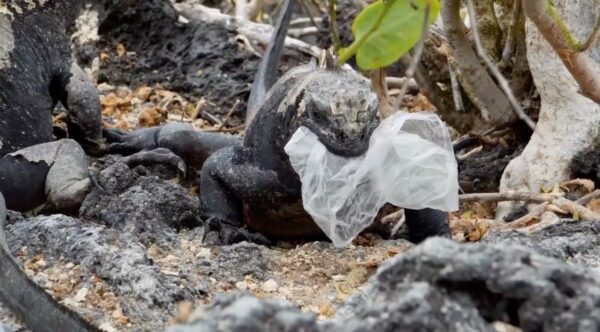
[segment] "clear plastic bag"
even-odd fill
[[[379,210],[387,202],[401,207],[413,209],[432,208],[447,211],[454,211],[458,209],[458,181],[457,166],[452,147],[452,143],[446,125],[433,113],[414,113],[398,112],[381,123],[372,135],[367,153],[362,156],[354,158],[341,157],[329,152],[314,133],[304,127],[300,127],[292,137],[285,147],[292,166],[298,174],[302,183],[302,197],[304,207],[318,225],[336,246],[344,246],[351,242],[358,234],[372,223]]]

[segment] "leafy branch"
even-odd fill
[[[396,61],[418,43],[421,38],[423,21],[427,18],[427,25],[431,25],[435,21],[440,9],[440,0],[378,0],[365,8],[357,17],[353,23],[352,28],[355,40],[349,47],[340,49],[338,60],[340,64],[347,62],[350,58],[355,57],[360,68],[367,70],[385,67]]]

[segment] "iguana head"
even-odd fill
[[[330,152],[342,156],[351,157],[364,154],[368,148],[370,138],[372,133],[379,123],[378,112],[378,96],[372,91],[369,81],[355,73],[338,70],[323,70],[307,82],[303,92],[302,99],[299,105],[300,125],[305,126],[318,136],[320,141],[325,145]]]

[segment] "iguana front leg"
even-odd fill
[[[136,154],[136,159],[143,163],[157,162],[151,153],[144,155],[143,151],[149,151],[157,149],[168,149],[184,160],[187,166],[200,170],[208,157],[215,152],[223,148],[241,145],[241,139],[227,134],[219,133],[204,132],[196,130],[191,125],[176,123],[172,123],[159,127],[146,128],[128,132],[124,132],[117,129],[105,129],[104,134],[109,144],[109,152],[127,155]]]
[[[434,236],[441,236],[450,237],[449,221],[449,216],[447,212],[428,208],[424,209],[418,210],[405,209],[406,224],[408,228],[409,240],[414,243],[419,243],[425,240],[426,238]]]
[[[107,148],[102,139],[102,127],[101,106],[98,92],[94,84],[73,60],[69,69],[63,67],[63,71],[56,74],[52,81],[50,92],[53,99],[60,100],[67,110],[68,114],[68,129],[70,137],[76,140],[89,153],[93,155],[103,154]]]
[[[248,241],[262,243],[269,242],[265,237],[259,234],[251,233],[242,227],[243,221],[243,202],[250,204],[263,204],[271,197],[284,197],[289,194],[279,181],[277,175],[274,171],[261,169],[252,163],[250,150],[245,147],[231,147],[217,151],[206,162],[202,170],[200,185],[200,199],[202,216],[210,221],[207,233],[214,232],[218,233],[218,238],[222,244],[229,244],[242,241]],[[208,234],[209,238],[216,234]]]

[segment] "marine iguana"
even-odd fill
[[[368,81],[356,73],[328,66],[320,68],[313,64],[293,68],[271,87],[282,48],[280,43],[286,35],[294,1],[285,0],[273,38],[254,81],[246,115],[246,129],[243,143],[227,142],[232,145],[216,151],[206,160],[206,153],[197,154],[202,157],[194,160],[194,153],[212,146],[206,133],[192,132],[190,128],[182,129],[184,134],[168,126],[126,134],[108,130],[107,137],[112,142],[111,151],[125,153],[158,146],[169,148],[197,168],[201,167],[200,188],[201,211],[208,224],[206,239],[212,242],[227,244],[246,240],[261,243],[270,243],[269,239],[305,239],[322,236],[322,232],[303,209],[301,197],[301,184],[283,148],[299,126],[306,126],[318,135],[321,142],[333,153],[349,157],[361,155],[367,150],[370,136],[379,123],[377,98]],[[411,241],[419,242],[429,236],[449,234],[447,213],[430,209],[405,211]],[[180,135],[183,140],[162,140],[168,135]]]
[[[34,331],[97,331],[95,327],[57,302],[23,273],[11,255],[4,236],[4,226],[7,208],[19,211],[27,211],[44,204],[52,210],[67,212],[76,211],[91,188],[86,151],[91,154],[101,154],[107,150],[102,140],[101,109],[98,93],[92,83],[71,58],[70,43],[64,27],[77,14],[81,1],[38,1],[13,0],[0,2],[0,231],[0,299]],[[51,111],[59,101],[64,105],[68,113],[68,131],[71,138],[54,141]],[[153,150],[130,156],[120,161],[130,165],[137,164],[141,159],[183,165],[181,158],[166,150]]]

